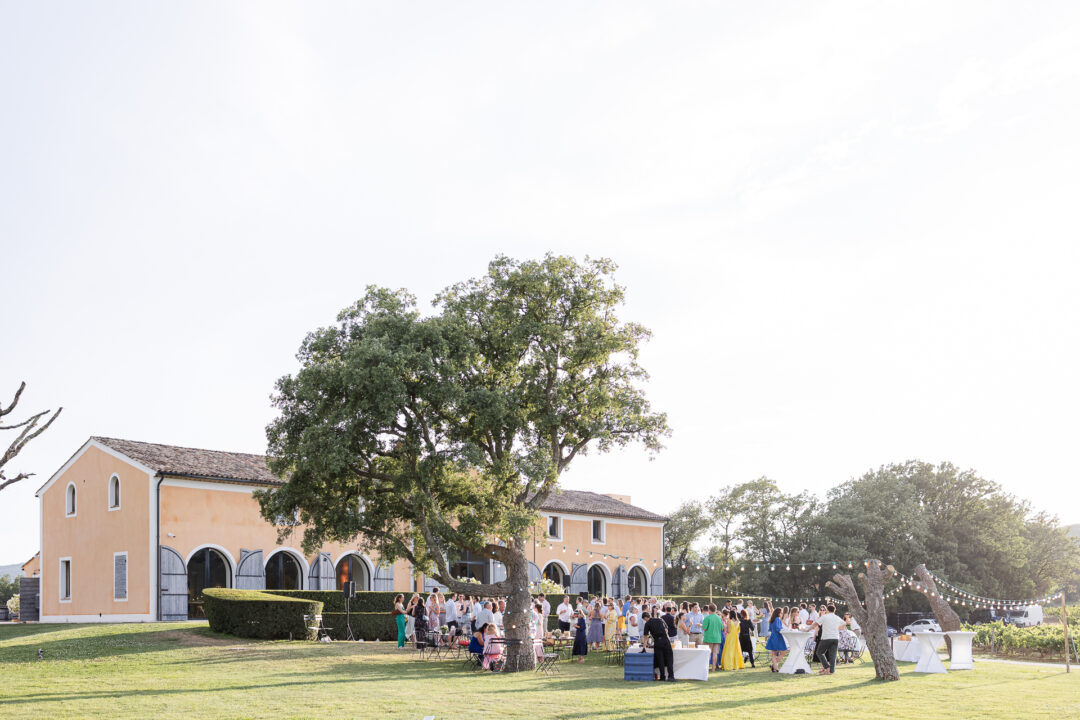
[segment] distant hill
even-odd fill
[[[1068,535],[1071,537],[1076,537],[1080,538],[1080,524],[1076,524],[1068,527]]]
[[[22,574],[21,568],[21,564],[0,566],[0,577],[7,576],[18,576]]]

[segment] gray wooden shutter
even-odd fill
[[[573,563],[570,579],[570,594],[584,594],[588,592],[587,575],[588,569],[586,564]]]
[[[627,593],[627,572],[625,566],[620,564],[613,573],[613,596],[617,598],[621,598]]]
[[[159,596],[159,618],[164,621],[180,621],[188,619],[188,602],[187,571],[184,561],[177,551],[163,544],[160,548],[159,563],[160,589]]]
[[[19,619],[22,621],[30,621],[35,622],[39,621],[39,613],[40,577],[19,577],[19,598],[20,596]]]
[[[263,563],[263,550],[249,550],[241,549],[240,558],[237,569],[236,584],[237,589],[265,590],[265,573]]]
[[[529,580],[530,584],[539,583],[542,578],[542,574],[540,568],[534,563],[530,561],[528,565]]]
[[[336,579],[333,561],[328,553],[320,552],[316,557],[311,565],[309,576],[309,589],[314,590],[336,590]]]
[[[126,600],[128,596],[128,588],[127,555],[122,555],[118,554],[114,556],[114,599],[119,600]]]
[[[438,590],[445,592],[449,589],[440,583],[434,578],[426,574],[425,573],[423,584],[423,592],[428,593]]]
[[[375,571],[373,583],[375,591],[394,591],[394,570],[393,565],[377,565]]]
[[[663,567],[658,567],[652,574],[651,586],[650,591],[652,595],[659,596],[664,594],[664,571]]]

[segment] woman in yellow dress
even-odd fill
[[[604,603],[607,610],[606,620],[604,626],[604,641],[603,650],[612,652],[615,648],[615,640],[618,623],[618,615],[611,600],[609,599]]]
[[[721,670],[732,670],[743,669],[744,665],[739,637],[740,624],[737,617],[734,617],[734,610],[731,616],[724,616],[725,638],[721,660]]]

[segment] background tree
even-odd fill
[[[534,655],[526,641],[530,603],[527,554],[539,510],[575,457],[636,442],[655,452],[668,431],[664,414],[653,412],[639,385],[648,377],[638,363],[638,347],[650,334],[640,325],[620,322],[616,314],[625,292],[612,281],[613,262],[550,256],[538,261],[518,262],[501,256],[491,263],[486,276],[449,287],[436,299],[440,314],[422,318],[408,292],[370,289],[366,297],[339,315],[339,325],[311,332],[300,349],[301,371],[278,381],[274,402],[281,415],[268,427],[270,464],[287,482],[281,487],[258,495],[266,519],[298,511],[304,527],[304,547],[310,550],[327,541],[352,542],[378,552],[384,563],[403,557],[453,591],[507,596],[506,635],[521,642],[508,652],[507,669],[532,668]],[[448,561],[457,552],[470,552],[498,561],[506,567],[506,580],[477,585],[453,578]]]
[[[948,601],[942,594],[935,581],[922,563],[914,568],[914,574],[920,581],[920,586],[916,591],[924,595],[940,627],[941,631],[945,633],[962,630],[961,620]],[[950,658],[951,660],[951,638],[946,636],[945,640]]]
[[[684,591],[684,583],[687,578],[702,561],[702,557],[691,547],[713,523],[703,504],[697,501],[689,501],[684,503],[670,515],[664,529],[666,555],[671,564],[665,576],[666,591],[681,595]]]
[[[0,603],[6,603],[8,599],[20,593],[20,582],[17,576],[4,575],[0,577]]]
[[[63,408],[59,407],[44,424],[39,427],[39,422],[51,411],[47,410],[36,414],[21,422],[6,425],[0,420],[0,430],[21,430],[0,458],[0,490],[19,481],[32,477],[34,473],[21,472],[9,478],[5,473],[4,467],[19,454],[22,449],[31,441],[43,433],[55,420],[60,414]],[[26,386],[26,382],[22,382],[17,390],[11,403],[6,408],[0,405],[0,418],[9,414],[15,409]]]

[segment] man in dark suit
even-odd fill
[[[659,618],[650,618],[648,613],[643,613],[642,617],[645,622],[643,632],[651,638],[654,651],[654,669],[659,671],[659,680],[674,681],[673,658],[673,651],[668,636],[668,628],[665,622]]]

